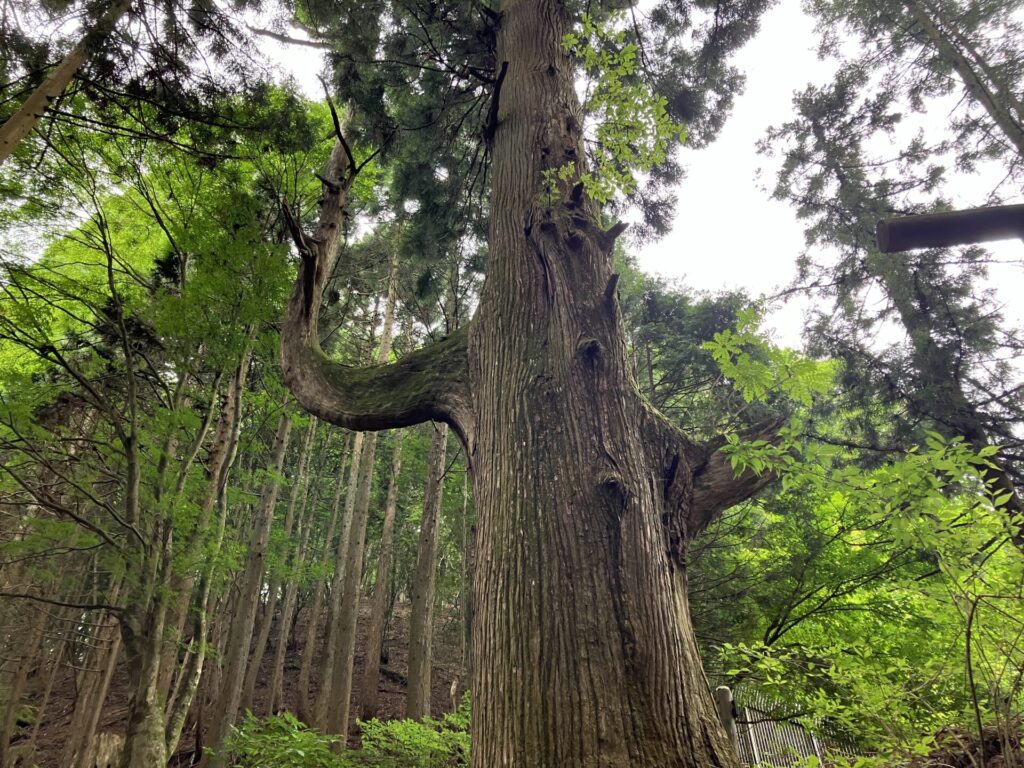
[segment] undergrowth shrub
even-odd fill
[[[470,743],[469,730],[469,700],[467,695],[458,711],[446,715],[440,720],[427,719],[421,722],[409,720],[377,721],[359,721],[362,747],[334,753],[331,749],[336,739],[316,732],[290,714],[260,719],[249,713],[234,731],[226,747],[232,768],[459,768],[469,765]]]

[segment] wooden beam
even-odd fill
[[[950,212],[908,216],[881,220],[876,227],[876,239],[879,250],[884,253],[893,253],[922,248],[932,248],[974,244],[1003,239],[1024,238],[1024,204],[986,207]]]

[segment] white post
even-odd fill
[[[738,735],[736,725],[735,708],[733,695],[729,687],[725,686],[720,686],[715,689],[714,696],[720,719],[724,727],[733,746],[739,751]]]

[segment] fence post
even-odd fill
[[[739,745],[738,734],[736,724],[736,711],[732,692],[728,686],[720,686],[715,689],[714,696],[719,716],[722,723],[728,735],[730,741],[739,753]]]

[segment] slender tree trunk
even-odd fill
[[[295,618],[298,595],[316,510],[318,502],[317,494],[314,492],[312,500],[307,496],[303,503],[303,508],[298,522],[297,537],[300,541],[295,557],[291,564],[292,573],[287,580],[285,596],[269,686],[268,706],[266,714],[275,714],[283,709],[283,686],[285,659]]]
[[[355,638],[357,624],[366,529],[375,467],[377,433],[368,433],[364,438],[363,451],[353,513],[345,523],[341,541],[344,545],[343,563],[335,623],[334,642],[327,648],[328,658],[332,659],[330,666],[324,664],[324,719],[320,721],[327,733],[338,734],[343,745],[346,739],[351,697]]]
[[[181,665],[175,687],[175,695],[168,699],[168,692],[173,676],[166,668],[169,663],[178,668],[177,646],[182,637],[190,608],[205,614],[208,608],[213,570],[223,542],[227,508],[226,494],[230,473],[236,458],[241,426],[241,407],[251,361],[255,328],[250,328],[238,363],[221,397],[206,466],[206,485],[200,504],[199,516],[191,534],[180,548],[194,557],[202,551],[215,511],[219,509],[219,517],[212,547],[188,575],[176,574],[171,565],[173,526],[166,520],[165,544],[164,587],[157,591],[165,611],[171,610],[173,616],[171,649],[165,641],[158,667],[155,699],[162,701],[164,713],[163,740],[165,751],[175,747],[202,674],[206,655],[208,619],[206,615],[193,616],[193,627],[202,633],[193,636],[190,662]],[[188,453],[179,466],[175,486],[175,493],[180,495],[184,490],[188,472],[201,450],[203,440],[212,423],[209,417],[202,424]],[[193,600],[197,574],[199,578],[199,595]],[[132,751],[126,744],[125,755]]]
[[[177,681],[174,694],[168,702],[165,734],[168,755],[172,755],[176,750],[201,680],[208,650],[209,606],[212,596],[212,585],[214,574],[212,563],[222,549],[226,528],[228,511],[227,486],[221,490],[218,502],[219,514],[215,539],[209,565],[204,568],[200,580],[199,595],[193,616],[193,635],[192,646],[187,654],[185,663]]]
[[[467,465],[463,479],[462,534],[462,575],[460,591],[460,605],[462,614],[461,651],[461,659],[462,675],[464,680],[469,678],[471,666],[470,659],[472,615],[471,593],[474,538],[470,536],[468,516],[469,486],[469,469]]]
[[[11,740],[16,724],[18,710],[22,702],[25,687],[42,639],[48,613],[42,610],[37,610],[32,620],[29,632],[21,648],[20,658],[15,669],[13,681],[5,692],[6,705],[2,721],[0,721],[0,768],[7,768],[12,762],[9,750]]]
[[[199,531],[205,532],[210,520],[213,504],[218,508],[217,528],[212,546],[199,570],[199,588],[193,618],[193,639],[175,687],[175,692],[165,707],[165,744],[168,755],[173,754],[179,742],[202,678],[208,649],[209,613],[215,564],[223,546],[228,512],[228,478],[236,458],[241,426],[241,402],[247,378],[255,329],[250,329],[242,355],[242,359],[234,377],[214,434],[214,445],[208,470],[210,480],[201,510]],[[202,735],[197,728],[197,755],[201,757]],[[195,461],[196,449],[194,445],[187,462]],[[200,435],[207,433],[208,424],[200,429]],[[198,542],[194,536],[190,546],[195,547]],[[187,471],[187,465],[183,465],[179,472]],[[189,578],[189,593],[192,582]]]
[[[262,620],[259,624],[259,631],[255,642],[252,648],[251,656],[246,667],[246,673],[239,707],[239,711],[251,710],[255,692],[256,682],[262,668],[262,664],[270,634],[275,623],[274,618],[278,611],[278,606],[281,601],[280,588],[280,582],[274,578],[269,584],[267,591],[267,602]]]
[[[402,446],[405,432],[399,429],[394,437],[391,472],[383,522],[380,557],[377,566],[377,576],[373,592],[370,623],[367,636],[365,666],[360,695],[361,703],[360,716],[367,720],[377,716],[379,698],[378,693],[381,654],[386,620],[387,599],[393,559],[393,544],[394,524],[397,508],[397,497],[401,465]]]
[[[443,424],[434,426],[431,446],[417,554],[417,559],[412,588],[412,600],[409,631],[409,666],[406,708],[406,718],[419,719],[430,716],[433,608],[438,536],[443,490],[448,428]]]
[[[204,756],[203,766],[222,765],[224,757],[219,750],[236,718],[241,700],[246,662],[249,656],[253,630],[265,568],[266,553],[278,495],[279,481],[290,436],[291,421],[286,402],[283,407],[272,450],[269,470],[272,474],[264,484],[253,537],[247,561],[243,584],[229,638],[224,668],[225,685],[220,694],[217,709],[211,722],[207,744],[213,750]]]
[[[194,580],[192,576],[174,574],[172,578],[172,589],[177,601],[174,610],[173,630],[165,648],[161,668],[159,688],[162,696],[166,699],[176,673],[181,673],[178,663],[179,643],[185,631],[192,599]],[[236,396],[230,392],[223,398],[218,420],[214,418],[215,409],[208,408],[186,453],[177,463],[173,492],[175,499],[184,493],[189,475],[214,424],[220,425],[220,420],[224,420],[226,433],[230,436],[234,421],[236,402],[241,395]],[[211,468],[219,468],[216,479],[209,483],[202,502],[204,513],[213,508],[219,491],[217,484],[223,469],[218,454],[211,453]],[[212,397],[219,395],[225,372],[223,368],[216,373],[211,389]],[[231,377],[227,385],[235,389],[236,377]],[[230,445],[224,445],[224,451],[234,450]],[[176,407],[182,407],[185,403],[183,397]],[[168,458],[166,453],[161,459]],[[219,444],[216,437],[214,443]]]
[[[310,684],[313,662],[317,649],[324,594],[324,580],[316,577],[311,584],[311,596],[298,681],[297,715],[301,721],[314,723],[314,710],[310,697]],[[334,537],[337,526],[346,467],[346,459],[350,457],[357,461],[355,449],[361,445],[361,439],[357,434],[350,451],[349,438],[346,436],[335,476],[335,481],[327,528],[319,561],[324,563],[328,562],[334,547]],[[311,515],[310,529],[315,515],[315,508]]]
[[[295,510],[300,496],[304,499],[299,524],[299,538],[302,538],[302,516],[305,512],[309,457],[316,432],[317,422],[316,417],[311,417],[299,455],[297,473],[291,488],[285,520],[285,540],[291,539]],[[255,648],[255,655],[248,671],[243,699],[243,709],[250,708],[253,699],[256,680],[264,652],[269,638],[271,627],[271,621],[264,621]],[[288,580],[286,585],[278,634],[279,638],[287,638],[288,632],[287,622],[290,621],[290,612],[295,606],[288,606],[288,597],[294,595],[294,580]],[[277,671],[277,652],[275,658],[271,681],[268,709],[271,713],[274,709],[274,677]],[[276,601],[276,596],[281,580],[275,579],[268,593]],[[273,616],[273,611],[268,610],[268,619]],[[304,541],[299,548],[304,549]]]
[[[57,649],[52,655],[49,671],[41,700],[35,712],[33,726],[28,740],[24,748],[21,760],[23,765],[29,765],[34,763],[34,758],[40,727],[49,714],[48,710],[55,683],[62,667],[61,662],[67,641],[62,638]]]
[[[89,768],[83,765],[89,754],[89,747],[95,735],[99,719],[119,658],[122,646],[121,632],[115,618],[104,615],[98,618],[100,625],[105,618],[112,620],[109,625],[98,627],[93,640],[95,647],[87,657],[86,665],[103,671],[83,673],[81,690],[69,730],[69,738],[63,753],[63,764],[72,768]],[[117,604],[121,585],[115,585],[107,598],[111,604]]]
[[[317,643],[324,596],[324,584],[322,579],[315,579],[313,586],[313,595],[306,630],[306,635],[300,667],[298,687],[299,691],[298,710],[299,719],[312,724],[318,723],[315,708],[310,700],[310,684],[313,661],[316,655]],[[346,467],[343,455],[338,467],[329,521],[320,562],[329,562],[334,548],[334,540],[338,521]],[[354,507],[355,489],[362,446],[362,433],[356,433],[350,450],[345,452],[350,457],[349,476],[349,497]],[[342,563],[340,553],[335,559],[335,577],[340,581],[339,569]],[[346,499],[346,514],[350,517],[349,499]],[[320,684],[321,691],[324,683],[322,674]],[[330,613],[327,619],[330,627]]]
[[[262,662],[274,622],[273,620],[282,597],[281,592],[282,587],[280,577],[274,576],[270,581],[267,591],[268,597],[266,610],[247,670],[240,708],[244,711],[252,708],[257,678],[262,668]],[[286,511],[283,529],[286,542],[291,540],[296,508],[300,494],[304,494],[308,467],[309,454],[316,428],[316,417],[311,417],[300,453],[296,478],[292,484]]]
[[[339,535],[330,590],[330,601],[328,605],[327,621],[319,679],[319,684],[312,722],[321,729],[326,729],[328,708],[333,697],[334,668],[337,663],[336,659],[341,620],[344,574],[347,563],[346,559],[352,520],[356,513],[362,468],[367,458],[365,447],[365,433],[357,433],[354,439],[344,512]]]
[[[108,655],[102,678],[95,694],[95,707],[91,713],[84,733],[83,742],[86,752],[78,757],[80,761],[84,761],[87,756],[89,747],[98,730],[100,717],[104,707],[118,663],[121,654],[122,640],[119,631],[113,639]],[[81,763],[82,768],[92,768]]]
[[[1012,112],[999,103],[999,100],[975,69],[965,54],[947,38],[920,0],[906,0],[905,5],[915,20],[921,27],[936,50],[955,70],[960,77],[970,97],[983,108],[1020,157],[1024,159],[1024,127],[1015,120]]]
[[[25,136],[33,129],[49,106],[62,95],[75,75],[107,39],[121,18],[131,10],[131,0],[114,0],[96,24],[64,58],[60,64],[42,84],[32,93],[19,110],[0,127],[0,165],[6,160]]]
[[[360,597],[359,586],[362,574],[366,530],[375,465],[377,432],[365,436],[354,514],[346,521],[347,537],[342,537],[346,543],[338,619],[337,648],[334,652],[334,664],[331,670],[329,691],[331,695],[324,726],[328,733],[340,734],[340,744],[345,744],[350,710],[356,630]],[[382,365],[389,361],[397,296],[397,278],[398,260],[393,256],[389,269],[387,296],[377,362]]]
[[[211,710],[216,708],[222,687],[223,667],[218,664],[206,666],[200,679],[195,710],[195,750],[192,761],[193,765],[200,763],[205,754],[206,740],[209,730],[208,723],[211,717]],[[213,609],[209,614],[210,622],[208,629],[208,654],[214,658],[223,658],[227,655],[225,651],[235,605],[232,594],[222,594],[217,600],[211,597]]]

